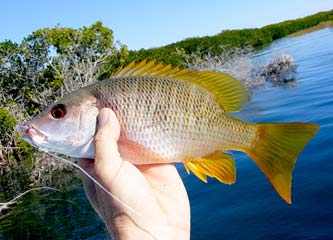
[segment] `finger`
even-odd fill
[[[190,208],[189,201],[185,187],[178,172],[176,168],[173,164],[155,164],[153,165],[145,165],[135,166],[139,169],[149,182],[150,186],[155,190],[155,195],[158,200],[159,205],[164,212],[168,217],[170,223],[176,226],[180,226],[184,229],[188,229],[191,227],[189,225],[184,223],[188,223],[191,221],[187,218],[186,222],[184,218],[179,219],[178,215],[185,216],[190,218]]]
[[[95,170],[97,175],[104,183],[108,182],[109,183],[116,174],[122,164],[122,160],[118,151],[117,141],[119,137],[120,133],[120,126],[115,114],[112,110],[105,108],[100,111],[98,118],[98,129],[95,138]]]
[[[178,184],[178,181],[182,181],[174,165],[170,163],[166,163],[164,164],[154,164],[136,165],[136,166],[142,173],[144,175],[149,178],[155,179],[162,180],[162,182],[170,183],[175,182]]]
[[[168,164],[160,164],[142,165],[138,165],[136,166],[142,173],[150,183],[151,186],[155,189],[162,192],[167,191],[172,191],[174,193],[178,194],[184,192],[185,190],[182,180],[174,164],[166,163]]]
[[[109,133],[113,140],[118,141],[118,140],[120,133],[120,125],[115,113],[115,112],[108,108],[102,108],[99,113],[98,118],[98,131],[105,127],[107,127],[112,130]]]

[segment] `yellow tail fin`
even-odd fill
[[[264,173],[280,196],[287,202],[291,204],[291,186],[292,172],[298,155],[307,143],[315,134],[319,129],[318,125],[310,123],[267,123],[263,124],[256,124],[257,130],[256,139],[253,148],[244,150],[254,161]]]

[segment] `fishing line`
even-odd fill
[[[99,187],[106,193],[110,196],[115,200],[128,209],[137,215],[137,216],[142,217],[142,215],[130,206],[124,202],[114,195],[109,191],[93,177],[86,171],[81,167],[73,162],[59,156],[50,152],[46,151],[43,149],[38,149],[41,150],[47,154],[48,154],[59,160],[64,162],[78,169],[85,175],[90,179]]]
[[[141,218],[141,217],[144,218],[145,217],[127,204],[118,198],[109,191],[101,184],[86,171],[81,167],[73,162],[66,159],[57,155],[47,151],[46,149],[38,148],[39,150],[44,152],[49,155],[52,156],[58,160],[62,161],[78,169],[90,179],[99,187],[106,193],[110,196],[115,200]],[[137,226],[151,236],[152,238],[157,240],[158,238],[151,232],[139,226],[139,225],[133,218],[129,216]]]

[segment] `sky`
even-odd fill
[[[223,30],[261,27],[265,25],[302,17],[322,11],[327,11],[333,9],[333,0],[211,0],[93,0],[17,0],[0,0],[0,41],[8,40],[19,42],[35,30],[47,27],[53,27],[58,24],[63,27],[79,28],[83,26],[88,26],[99,20],[106,26],[113,30],[115,39],[126,45],[132,50],[162,46],[191,37],[197,37],[217,34]]]

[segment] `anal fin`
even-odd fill
[[[217,151],[212,154],[203,157],[197,158],[186,158],[183,162],[188,173],[192,171],[198,178],[207,183],[207,176],[215,178],[221,182],[227,184],[233,184],[236,180],[236,172],[234,160],[230,154],[219,152],[221,151]]]

